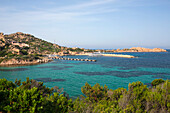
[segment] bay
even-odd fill
[[[0,67],[0,78],[6,78],[6,79],[14,82],[16,78],[25,81],[27,77],[34,79],[45,83],[43,84],[50,88],[56,86],[60,88],[64,88],[64,91],[74,98],[82,94],[81,92],[81,88],[87,81],[91,85],[98,83],[101,85],[106,85],[112,89],[116,89],[120,87],[128,88],[128,84],[132,82],[140,81],[148,85],[153,80],[159,78],[165,79],[170,79],[170,50],[167,52],[155,53],[116,53],[119,54],[124,54],[133,55],[137,57],[132,59],[126,58],[108,57],[104,57],[76,56],[66,56],[70,58],[96,59],[98,61],[96,62],[74,61],[59,60],[55,60],[49,63],[44,64],[27,66],[11,67]]]

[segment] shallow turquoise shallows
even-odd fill
[[[120,53],[123,54],[127,54],[131,55],[138,56],[138,58],[129,59],[127,58],[105,57],[101,57],[79,56],[67,56],[67,57],[96,59],[98,61],[96,62],[73,61],[55,60],[49,63],[37,65],[28,66],[12,67],[0,67],[0,78],[5,78],[11,81],[15,81],[16,78],[25,81],[27,77],[34,79],[38,81],[44,82],[45,85],[51,88],[52,87],[57,86],[60,88],[64,88],[64,91],[74,98],[82,94],[81,91],[81,87],[87,82],[92,85],[98,83],[102,85],[106,84],[109,88],[116,89],[120,87],[128,88],[129,83],[137,81],[141,81],[146,84],[150,85],[149,83],[153,80],[157,78],[170,79],[170,51],[165,53]]]

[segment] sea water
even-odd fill
[[[44,82],[44,85],[51,88],[57,86],[60,88],[64,88],[64,91],[69,94],[69,96],[74,98],[82,94],[81,92],[81,88],[86,82],[94,86],[97,82],[101,85],[106,85],[109,87],[107,88],[116,89],[120,87],[128,88],[128,84],[133,82],[140,81],[145,84],[150,85],[151,81],[158,78],[166,79],[170,79],[170,51],[166,52],[154,53],[116,53],[119,54],[126,54],[135,56],[138,58],[129,58],[108,57],[100,56],[102,57],[79,56],[66,56],[70,58],[94,59],[98,61],[96,62],[75,61],[59,60],[55,60],[49,63],[28,66],[10,67],[0,67],[0,78],[6,78],[6,79],[14,82],[16,79],[25,81],[27,77],[34,79],[38,81]]]

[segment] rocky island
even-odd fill
[[[102,51],[107,52],[168,52],[164,49],[158,48],[149,49],[151,48],[137,47],[133,47],[131,48],[118,49],[108,50],[95,50],[97,51],[101,51],[104,52]]]

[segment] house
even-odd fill
[[[14,45],[18,45],[20,47],[29,47],[29,45],[24,43],[19,42],[19,43],[14,41],[13,40],[11,44]]]

